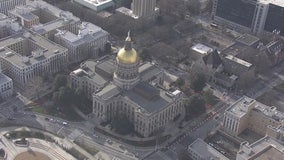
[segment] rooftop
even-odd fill
[[[223,155],[215,149],[203,141],[202,139],[198,138],[198,139],[193,142],[193,143],[189,145],[188,149],[196,153],[201,156],[202,156],[202,159],[211,160],[229,160],[228,158]]]
[[[70,73],[76,75],[78,77],[82,77],[87,78],[91,81],[96,84],[102,86],[106,85],[106,84],[108,81],[98,74],[96,73],[88,67],[83,68],[85,69],[80,68],[80,69],[75,70],[72,72]]]
[[[270,4],[268,3],[272,4],[284,7],[284,1],[282,0],[259,0],[260,2],[266,4]]]
[[[139,67],[139,73],[141,77],[142,82],[143,81],[148,80],[152,77],[153,77],[158,74],[162,72],[163,72],[159,67],[155,65],[150,63],[151,62],[146,62],[148,63],[145,63]]]
[[[105,100],[107,100],[120,94],[121,93],[119,87],[118,87],[115,85],[111,83],[106,86],[100,91],[96,93],[95,94]]]
[[[114,1],[110,0],[81,0],[92,5],[98,6],[104,4],[108,3],[112,3]]]
[[[77,22],[81,20],[70,12],[62,10],[45,2],[41,0],[35,0],[33,1],[27,1],[27,4],[24,6],[19,6],[13,10],[9,11],[11,13],[16,16],[20,17],[27,20],[32,20],[38,18],[39,18],[40,24],[33,26],[33,30],[34,30],[40,34],[43,34],[47,32],[58,28],[72,22]],[[48,14],[49,14],[49,16],[41,16]]]
[[[227,107],[226,112],[233,114],[235,116],[240,118],[244,116],[244,115],[248,113],[251,108],[251,107],[256,101],[248,97],[244,96],[238,100],[234,103],[228,108]]]
[[[238,100],[228,108],[227,107],[226,112],[232,113],[234,115],[238,117],[241,117],[248,113],[252,108],[253,111],[260,112],[266,116],[276,121],[283,121],[284,119],[284,113],[280,112],[275,108],[277,107],[271,107],[261,103],[255,100],[245,96],[244,96]]]
[[[236,57],[232,55],[227,55],[225,58],[235,62],[236,63],[248,68],[252,66],[252,64],[248,62]]]
[[[64,40],[69,42],[76,46],[76,45],[80,45],[97,39],[108,35],[108,33],[99,27],[91,23],[86,22],[82,22],[82,23],[78,32],[79,32],[78,35],[75,34],[69,31],[63,30],[64,31],[59,30],[59,32],[55,34],[55,36],[59,36]]]
[[[100,69],[101,70],[102,70],[108,74],[109,75],[113,75],[115,68],[115,63],[113,59],[109,58],[105,60],[103,60],[98,62],[96,66],[96,70]]]
[[[117,8],[116,11],[117,12],[119,12],[127,16],[137,19],[138,17],[134,14],[133,14],[132,10],[125,7],[119,7],[121,8]]]
[[[242,143],[240,149],[239,153],[238,151],[238,156],[245,158],[243,159],[258,160],[282,160],[284,156],[284,148],[283,143],[279,141],[274,139],[267,136],[264,137],[250,145],[246,142]]]
[[[256,43],[260,41],[260,40],[259,38],[252,35],[246,34],[243,35],[236,39],[237,42],[244,44],[248,46],[251,46]]]
[[[162,90],[150,85],[151,84],[141,82],[140,84],[139,84],[131,90],[127,91],[128,92],[123,93],[123,97],[133,102],[134,103],[139,107],[140,111],[146,113],[151,114],[156,112],[168,106],[174,99],[176,95],[168,95],[170,94],[166,91]]]
[[[266,117],[267,115],[267,117],[279,122],[279,121],[283,121],[284,123],[284,113],[280,112],[275,108],[277,107],[272,107],[274,106],[270,107],[265,105],[259,102],[257,102],[255,107],[252,109],[255,111],[263,113]]]
[[[191,49],[201,54],[205,54],[203,55],[207,54],[211,52],[213,52],[213,48],[211,48],[205,45],[199,43],[191,47]]]
[[[33,20],[39,18],[38,16],[32,13],[32,11],[36,10],[36,9],[30,6],[26,5],[24,6],[16,6],[14,10],[9,11],[9,13],[13,14],[14,15],[22,18],[26,20]]]
[[[16,66],[20,68],[24,68],[35,64],[38,63],[43,60],[55,56],[60,53],[68,51],[67,50],[67,49],[36,34],[32,32],[26,31],[25,32],[19,33],[2,39],[0,43],[0,56],[8,61],[12,63]],[[38,46],[39,48],[38,50],[34,50],[30,51],[33,53],[27,53],[23,50],[23,54],[17,52],[9,48],[10,45],[24,41],[25,40],[29,41],[32,43]],[[42,55],[37,55],[37,54],[41,54]],[[22,46],[25,47],[27,46]],[[28,56],[23,56],[26,55]]]
[[[211,65],[211,67],[216,69],[217,68],[222,64],[222,60],[217,50],[213,50],[215,51],[210,52],[203,57],[203,60],[206,65],[209,66]]]

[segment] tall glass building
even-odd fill
[[[275,30],[279,30],[281,35],[284,35],[284,0],[214,0],[213,10],[212,12],[213,18],[215,22],[227,25],[229,28],[238,30],[241,29],[250,31],[257,34],[263,31],[271,32]]]

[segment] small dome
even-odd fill
[[[126,64],[129,64],[136,63],[138,59],[138,55],[135,49],[131,48],[131,50],[125,50],[125,48],[124,48],[120,49],[120,50],[117,55],[117,59],[120,60],[118,61]]]

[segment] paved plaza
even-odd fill
[[[28,142],[28,146],[17,146],[13,141],[8,139],[4,136],[3,135],[8,132],[6,130],[5,132],[3,128],[1,132],[0,130],[0,148],[4,149],[7,155],[7,160],[77,160],[73,156],[69,154],[60,147],[54,143],[49,142],[44,140],[33,138],[25,138]]]
[[[51,160],[48,156],[42,153],[38,152],[28,151],[29,152],[24,152],[19,154],[19,155],[16,156],[14,160]]]

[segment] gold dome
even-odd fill
[[[129,64],[136,63],[138,59],[138,57],[137,53],[135,49],[131,48],[131,50],[125,50],[125,48],[124,48],[120,49],[120,50],[117,55],[117,59],[121,62],[127,64]]]

